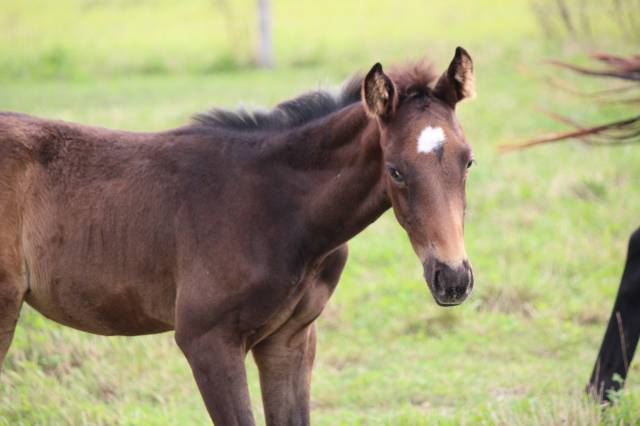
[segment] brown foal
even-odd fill
[[[455,116],[455,105],[474,91],[472,58],[460,47],[448,69],[438,78],[426,64],[394,69],[386,75],[377,63],[365,77],[354,77],[337,96],[318,90],[280,104],[271,111],[256,113],[215,110],[198,116],[191,125],[159,133],[130,133],[43,119],[15,113],[0,113],[0,364],[7,353],[23,300],[53,321],[88,332],[105,335],[136,335],[174,330],[176,341],[189,362],[210,416],[216,425],[253,425],[244,361],[251,350],[259,369],[267,425],[309,425],[310,382],[316,342],[314,324],[335,288],[347,258],[347,242],[392,206],[423,265],[428,285],[438,305],[460,304],[471,291],[474,281],[463,243],[466,169],[472,164],[471,149]]]

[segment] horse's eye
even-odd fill
[[[471,159],[472,160],[469,160],[466,166],[467,169],[471,168],[472,165],[475,164],[475,160]]]
[[[387,165],[387,170],[392,179],[398,183],[404,183],[404,178],[400,172],[394,167],[390,165]]]

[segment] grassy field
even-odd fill
[[[353,71],[367,69],[375,62],[410,59],[427,54],[442,69],[448,64],[456,44],[465,46],[475,59],[479,99],[460,105],[460,116],[478,162],[469,176],[466,245],[476,273],[476,289],[461,307],[445,309],[435,305],[421,276],[421,267],[400,227],[389,213],[351,242],[351,256],[340,285],[319,322],[319,341],[312,395],[314,425],[551,425],[640,424],[640,363],[633,362],[627,386],[617,406],[604,412],[583,397],[582,391],[591,370],[619,281],[629,235],[640,223],[640,151],[638,147],[590,148],[574,143],[543,147],[516,154],[498,155],[496,145],[557,128],[535,111],[538,106],[565,113],[580,121],[597,122],[630,112],[619,108],[596,108],[518,72],[520,65],[536,73],[553,72],[542,60],[553,57],[581,60],[589,46],[629,53],[634,46],[603,34],[595,46],[546,40],[540,35],[527,1],[465,0],[453,8],[448,1],[273,1],[277,67],[272,70],[254,70],[249,66],[253,2],[141,0],[0,0],[0,108],[110,127],[153,131],[185,123],[190,115],[213,105],[234,107],[241,103],[267,105],[321,84],[338,84]],[[103,338],[57,326],[26,306],[0,380],[0,425],[203,425],[208,419],[189,369],[169,334],[136,338]],[[251,391],[258,422],[263,423],[256,371],[249,358]],[[604,84],[577,79],[572,82],[587,91]]]

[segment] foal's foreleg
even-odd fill
[[[188,329],[176,328],[176,340],[188,361],[207,409],[211,418],[216,426],[254,426],[255,422],[252,414],[245,367],[244,363],[246,352],[242,343],[224,327],[212,329],[206,333],[196,336],[191,334],[192,328],[182,325]]]
[[[336,286],[347,259],[348,251],[344,244],[326,257],[320,266],[312,281],[306,283],[306,292],[289,321],[278,330],[252,349],[259,371],[266,422],[268,426],[305,426],[310,424],[310,388],[311,376],[316,347],[315,319],[320,314]]]
[[[628,253],[625,267],[611,316],[588,386],[589,392],[600,399],[609,400],[608,390],[618,390],[623,384],[613,379],[616,374],[623,380],[625,379],[640,336],[640,228],[632,234],[630,239]]]
[[[291,329],[286,326],[281,330],[256,346],[253,350],[254,357],[259,368],[262,396],[267,426],[308,426],[310,421],[310,410],[309,405],[311,376],[316,344],[315,327],[313,323],[296,330]]]
[[[19,280],[10,279],[8,274],[4,272],[0,265],[0,372],[5,357],[11,343],[18,318],[20,309],[26,292],[26,286],[19,285]]]
[[[254,426],[255,422],[252,414],[245,367],[246,347],[244,339],[238,331],[235,310],[229,310],[227,301],[210,291],[210,283],[202,278],[203,272],[193,274],[194,278],[180,282],[184,290],[178,292],[176,304],[175,340],[188,361],[210,417],[216,426]]]

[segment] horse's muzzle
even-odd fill
[[[434,258],[430,258],[424,265],[424,275],[435,301],[441,306],[453,306],[462,303],[471,292],[473,287],[474,282],[472,269],[468,261],[464,260],[458,267],[452,267]]]

